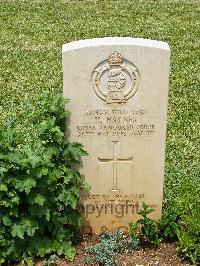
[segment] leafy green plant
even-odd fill
[[[158,225],[160,233],[160,237],[162,238],[162,241],[177,241],[178,239],[177,237],[180,231],[179,222],[180,217],[179,216],[175,206],[177,205],[173,204],[169,207],[164,209],[163,212],[162,217],[159,222]]]
[[[100,243],[98,243],[95,245],[87,248],[86,251],[86,255],[83,260],[85,265],[92,264],[96,264],[106,266],[114,266],[116,265],[115,258],[117,254],[120,254],[134,249],[138,246],[138,242],[136,238],[133,239],[124,234],[123,232],[117,231],[118,232],[110,233],[106,232],[101,235]]]
[[[81,156],[86,155],[81,144],[77,143],[71,143],[65,139],[64,130],[64,124],[67,114],[64,110],[65,100],[60,96],[51,96],[50,94],[45,96],[36,106],[32,105],[27,105],[26,119],[33,125],[32,140],[30,137],[28,143],[20,132],[20,117],[11,118],[5,123],[0,125],[0,251],[0,263],[22,260],[28,257],[40,256],[42,257],[53,252],[59,255],[63,254],[67,259],[73,259],[75,251],[72,244],[75,237],[79,230],[80,222],[80,216],[77,209],[77,205],[80,197],[80,191],[86,187],[82,180],[80,175],[71,165],[80,162]]]
[[[161,219],[157,221],[151,219],[146,216],[153,212],[153,210],[149,208],[150,207],[143,202],[143,209],[139,213],[143,218],[139,220],[135,223],[130,223],[130,230],[129,234],[133,239],[137,238],[140,244],[147,243],[155,245],[159,245],[163,241],[176,241],[178,246],[177,251],[183,254],[185,257],[190,259],[193,264],[198,265],[200,262],[200,221],[199,223],[200,212],[199,197],[200,193],[192,193],[190,192],[199,190],[191,184],[185,183],[182,188],[181,194],[179,197],[179,201],[176,199],[171,202],[171,206],[165,207],[163,214]],[[188,203],[190,198],[191,202],[189,205]],[[188,188],[189,186],[191,190],[189,192]]]
[[[147,216],[155,210],[152,209],[147,205],[143,202],[142,205],[142,210],[141,210],[137,213],[140,214],[143,218],[139,220],[135,223],[131,223],[129,224],[130,228],[130,233],[128,234],[134,238],[136,237],[140,238],[140,242],[142,242],[149,243],[154,245],[158,245],[161,243],[161,239],[159,235],[159,231],[158,222],[147,217]]]
[[[196,184],[190,181],[184,181],[180,192],[180,196],[177,202],[176,206],[176,210],[180,217],[179,220],[179,230],[177,234],[178,240],[178,246],[177,251],[181,252],[184,256],[188,258],[195,264],[200,264],[200,188],[198,180]]]

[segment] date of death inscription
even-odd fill
[[[97,109],[92,109],[85,112],[81,120],[83,121],[76,125],[76,130],[78,138],[79,137],[96,136],[102,137],[123,136],[145,136],[152,135],[155,131],[155,124],[149,121],[147,112],[145,109],[133,110],[123,110],[119,109],[113,110],[107,109],[103,110]]]

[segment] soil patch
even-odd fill
[[[186,264],[182,259],[176,252],[176,246],[174,243],[170,243],[164,244],[163,242],[158,248],[146,247],[138,247],[138,249],[130,253],[117,256],[116,260],[117,266],[185,266]],[[99,240],[98,235],[84,235],[81,243],[77,247],[77,253],[74,261],[70,262],[60,259],[59,258],[58,265],[61,266],[83,266],[82,260],[85,253],[85,248],[91,245],[96,244]]]

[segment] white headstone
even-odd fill
[[[161,217],[162,207],[164,167],[166,128],[170,51],[167,43],[153,40],[117,37],[106,38],[85,40],[64,44],[62,53],[63,59],[64,96],[70,99],[67,109],[72,113],[69,122],[68,120],[66,135],[70,140],[82,143],[89,154],[84,158],[80,171],[85,181],[91,185],[91,191],[82,195],[82,222],[84,231],[91,231],[99,233],[106,230],[127,229],[129,222],[137,220],[141,218],[137,213],[144,201],[156,210],[150,217],[157,218]]]

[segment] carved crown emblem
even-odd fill
[[[108,59],[109,66],[110,65],[118,65],[122,64],[124,59],[122,55],[116,51],[110,55]]]
[[[114,51],[108,58],[98,64],[93,71],[92,76],[92,82],[94,91],[97,96],[107,104],[121,104],[126,103],[129,99],[133,97],[137,90],[139,85],[140,79],[139,72],[137,68],[133,63],[126,59],[118,52]]]

